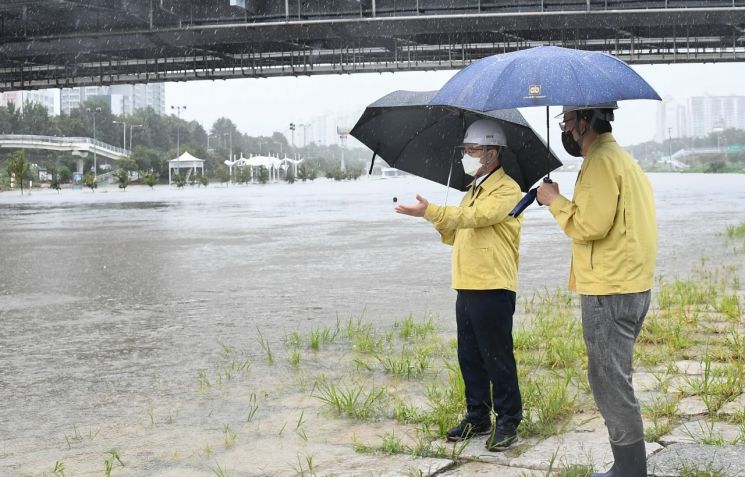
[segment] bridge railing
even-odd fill
[[[45,144],[61,146],[69,146],[73,144],[88,144],[102,150],[108,151],[125,156],[129,155],[130,151],[87,137],[65,137],[53,136],[31,135],[0,135],[0,143],[7,142],[34,144]]]
[[[386,16],[491,13],[511,13],[579,11],[629,10],[634,9],[673,9],[745,7],[745,0],[580,0],[541,0],[465,2],[458,0],[323,0],[312,2],[296,2],[272,1],[265,2],[262,7],[246,8],[247,21],[277,21]]]

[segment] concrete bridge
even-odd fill
[[[0,135],[0,148],[25,149],[40,149],[72,152],[72,154],[84,157],[90,152],[94,153],[98,156],[102,156],[113,160],[117,160],[130,156],[130,151],[120,148],[86,137],[65,137],[30,135]]]
[[[630,63],[728,62],[745,60],[745,0],[372,0],[102,0],[78,1],[5,0],[0,3],[0,91],[92,85],[277,76],[458,69],[483,56],[546,44],[609,52]]]

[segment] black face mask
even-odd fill
[[[581,157],[581,147],[573,138],[571,131],[565,131],[561,133],[562,144],[567,153],[575,157]]]

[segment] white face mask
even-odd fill
[[[464,154],[461,160],[464,172],[468,175],[475,177],[478,171],[482,166],[480,158],[472,156],[468,154]]]

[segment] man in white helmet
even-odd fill
[[[584,158],[571,201],[560,195],[557,183],[543,183],[536,196],[540,203],[546,205],[564,231],[573,241],[569,288],[581,295],[583,333],[588,355],[588,378],[595,401],[605,421],[615,462],[609,472],[591,475],[597,477],[647,477],[646,458],[642,418],[632,383],[633,347],[640,331],[649,306],[656,255],[656,223],[655,204],[650,182],[637,163],[613,138],[611,125],[616,107],[615,103],[586,107],[564,107],[560,124],[563,144],[568,154]]]
[[[475,178],[458,207],[436,206],[417,194],[417,204],[399,205],[394,209],[399,213],[424,218],[432,223],[441,236],[441,241],[452,246],[452,286],[457,292],[456,311],[459,365],[464,379],[467,410],[462,422],[448,431],[447,438],[452,441],[467,439],[475,435],[489,435],[485,446],[492,451],[502,451],[517,440],[517,428],[522,418],[522,405],[513,350],[512,328],[516,297],[518,258],[521,219],[507,215],[523,195],[519,186],[501,167],[502,149],[507,146],[505,133],[495,120],[476,120],[468,128],[463,140],[463,157],[461,161],[465,172]],[[496,424],[492,432],[491,413],[496,415]]]

